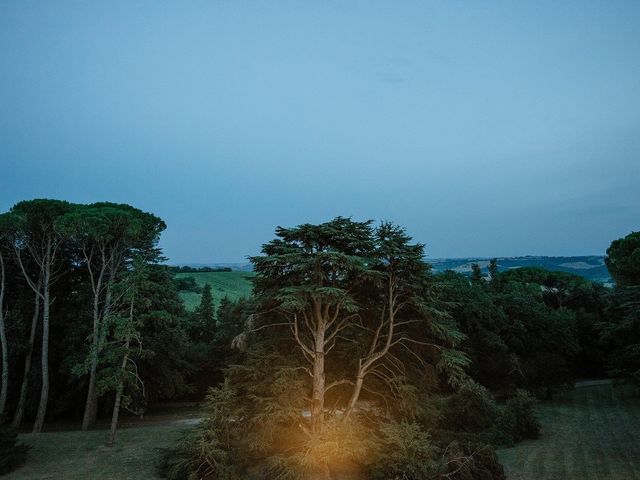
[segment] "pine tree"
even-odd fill
[[[210,285],[206,284],[203,289],[200,306],[199,304],[195,312],[195,318],[200,330],[200,335],[205,339],[213,339],[215,332],[215,318],[214,311],[212,290]]]
[[[481,268],[477,263],[473,263],[475,264],[472,264],[472,268],[471,281],[475,283],[481,282],[483,277],[482,273]]]

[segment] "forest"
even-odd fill
[[[324,223],[275,228],[274,238],[262,246],[260,254],[250,258],[255,273],[250,297],[213,302],[211,287],[205,284],[198,307],[187,311],[179,291],[201,291],[193,280],[175,274],[227,270],[168,266],[158,243],[166,226],[163,219],[129,205],[112,203],[75,204],[60,200],[38,199],[19,202],[0,216],[0,333],[2,360],[0,400],[0,475],[31,461],[32,452],[18,437],[18,431],[39,434],[58,421],[73,422],[82,432],[94,429],[99,418],[110,420],[103,440],[108,449],[118,445],[118,424],[124,416],[142,416],[157,403],[186,400],[202,404],[202,420],[161,453],[156,468],[168,479],[404,479],[502,480],[506,475],[495,451],[541,435],[537,408],[583,379],[606,378],[628,386],[636,401],[640,382],[640,231],[612,241],[606,253],[606,266],[616,285],[610,288],[574,274],[529,267],[500,271],[494,259],[486,276],[477,264],[469,275],[448,271],[435,274],[425,259],[425,246],[394,223],[338,217]]]

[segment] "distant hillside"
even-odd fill
[[[611,279],[605,264],[603,256],[582,256],[560,257],[531,256],[523,257],[508,257],[498,258],[498,266],[500,271],[523,267],[539,267],[554,271],[562,271],[582,276],[590,280],[602,283],[610,283]],[[490,258],[461,258],[459,259],[429,259],[435,272],[450,270],[462,273],[470,273],[472,263],[478,263],[484,272],[487,272],[487,268]]]
[[[182,273],[176,274],[176,278],[193,277],[198,285],[203,288],[206,283],[211,284],[215,307],[219,305],[220,300],[226,296],[231,300],[250,296],[252,287],[250,279],[254,276],[254,272],[233,271],[228,272],[214,272]],[[180,294],[184,301],[187,310],[193,311],[200,303],[201,293],[181,291]]]
[[[608,271],[604,263],[604,256],[547,257],[543,256],[525,256],[523,257],[508,257],[498,258],[498,266],[501,271],[517,268],[532,266],[539,267],[554,271],[568,272],[582,276],[592,281],[603,283],[610,283],[611,279]],[[186,266],[197,267],[232,268],[231,272],[206,272],[178,273],[175,277],[193,277],[198,285],[202,287],[207,283],[211,285],[216,307],[225,295],[232,300],[250,296],[252,285],[250,279],[255,275],[251,270],[251,264],[245,263],[231,263],[197,264],[193,263]],[[461,258],[457,259],[430,259],[426,260],[433,266],[434,273],[450,270],[465,274],[471,273],[471,264],[478,263],[486,274],[490,258]],[[188,310],[192,310],[199,304],[201,295],[194,292],[181,292],[181,296],[184,300]]]

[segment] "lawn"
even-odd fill
[[[538,410],[543,427],[540,439],[521,443],[512,448],[499,450],[498,454],[505,467],[509,480],[625,480],[640,479],[640,402],[608,384],[590,384],[585,382],[578,385],[575,390],[558,397],[553,401],[540,404]],[[8,480],[45,479],[92,479],[99,480],[155,479],[160,449],[172,445],[182,432],[191,427],[174,423],[126,428],[119,430],[116,447],[110,448],[104,446],[107,432],[103,430],[88,432],[75,431],[43,433],[38,435],[22,434],[20,440],[32,446],[25,466],[7,476]]]
[[[498,453],[510,480],[623,480],[640,479],[640,400],[632,398],[621,389],[596,382],[584,382],[578,384],[575,389],[551,402],[540,404],[538,410],[543,429],[539,440],[524,442],[511,449],[502,449]]]
[[[25,465],[5,477],[9,480],[69,479],[106,480],[134,480],[159,478],[155,472],[159,456],[159,449],[173,445],[183,431],[191,427],[183,425],[161,425],[119,429],[115,447],[109,448],[105,446],[107,430],[85,432],[77,431],[42,433],[37,435],[27,434],[20,435],[21,442],[32,446]]]
[[[179,278],[184,277],[193,277],[199,286],[203,286],[207,283],[211,285],[214,303],[217,307],[221,299],[227,296],[231,301],[250,296],[252,288],[252,284],[250,279],[254,277],[254,272],[231,271],[233,272],[212,272],[190,273],[180,273],[175,276]],[[201,296],[200,294],[192,292],[181,292],[181,296],[185,303],[187,310],[193,311],[199,305]]]

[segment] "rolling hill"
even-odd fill
[[[198,285],[202,287],[207,283],[211,285],[215,307],[219,305],[220,300],[226,296],[233,301],[241,298],[250,296],[252,287],[251,279],[254,275],[254,272],[238,271],[232,271],[230,272],[205,272],[183,273],[176,274],[176,278],[187,277],[193,277]],[[200,304],[201,293],[181,291],[180,294],[184,301],[187,310],[192,311]]]
[[[534,266],[554,271],[562,271],[582,276],[592,281],[607,284],[612,282],[604,261],[604,256],[569,256],[559,257],[537,256],[525,256],[523,257],[498,257],[498,266],[501,271],[517,268]],[[254,275],[250,264],[242,263],[228,263],[224,264],[195,264],[187,265],[195,267],[210,266],[232,268],[227,272],[199,272],[177,273],[176,277],[193,277],[198,285],[202,287],[207,283],[211,284],[215,306],[219,304],[220,300],[226,296],[231,300],[250,296],[252,287],[251,279]],[[486,274],[490,258],[474,258],[427,259],[436,273],[450,270],[469,275],[472,263],[478,263]],[[200,293],[182,291],[181,295],[188,310],[192,310],[200,303]]]

